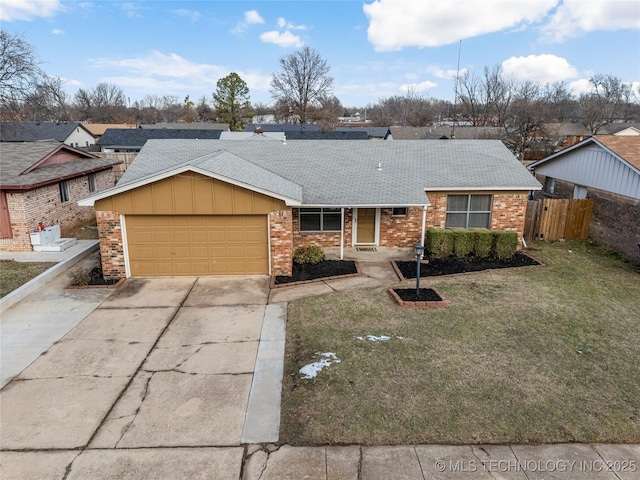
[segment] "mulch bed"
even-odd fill
[[[423,261],[420,268],[420,277],[428,277],[470,272],[476,272],[491,269],[509,268],[536,265],[542,265],[538,261],[521,252],[517,252],[514,256],[508,259],[496,259],[488,258],[484,259],[473,257],[460,258],[451,257],[440,259],[427,259],[429,262]],[[416,278],[416,261],[396,261],[395,264],[398,270],[405,279]]]
[[[315,265],[305,264],[293,264],[292,276],[275,276],[274,285],[280,285],[305,282],[323,279],[331,277],[338,277],[348,275],[355,275],[359,274],[355,261],[339,260],[326,260]]]
[[[90,280],[86,285],[96,286],[105,285],[110,286],[116,284],[120,279],[113,279],[105,280],[103,277],[103,270],[99,267],[95,267],[89,272]]]
[[[434,302],[443,300],[441,296],[437,292],[431,288],[420,288],[418,295],[415,288],[406,289],[402,289],[396,288],[394,290],[399,297],[404,301],[414,302],[418,301],[423,302]]]

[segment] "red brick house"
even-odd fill
[[[439,142],[419,141],[388,142],[311,140],[302,142],[276,142],[256,138],[245,141],[204,140],[149,140],[115,187],[80,201],[80,205],[95,207],[105,276],[113,278],[135,276],[230,274],[257,274],[290,275],[293,249],[303,245],[348,248],[359,245],[408,248],[422,241],[426,228],[480,227],[516,231],[522,237],[529,192],[542,187],[500,141],[468,140]]]
[[[77,226],[93,222],[95,218],[93,210],[77,206],[77,200],[91,194],[105,190],[114,186],[113,166],[119,162],[112,159],[101,158],[58,142],[43,142],[7,143],[1,142],[0,147],[0,169],[2,173],[0,180],[0,251],[32,251],[30,233],[37,231],[40,224],[44,226],[59,225],[63,235]]]

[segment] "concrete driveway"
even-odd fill
[[[245,443],[274,442],[278,437],[284,337],[285,310],[282,304],[267,305],[269,277],[180,277],[148,279],[129,279],[85,319],[27,368],[0,392],[0,446],[2,450],[1,478],[99,478],[99,472],[125,472],[132,462],[155,478],[236,478],[241,467]]]

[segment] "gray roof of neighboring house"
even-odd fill
[[[200,122],[158,122],[160,123],[144,124],[140,124],[139,127],[143,129],[179,129],[214,130],[229,131],[229,123]]]
[[[369,137],[366,131],[340,131],[312,132],[306,131],[304,132],[287,132],[286,137],[287,140],[368,140]]]
[[[299,124],[273,124],[265,123],[263,124],[257,123],[247,125],[245,129],[246,132],[254,132],[256,128],[261,128],[263,132],[301,132],[303,127]],[[304,124],[304,132],[315,132],[319,130],[317,124]]]
[[[362,131],[367,132],[369,137],[373,137],[385,139],[388,137],[391,132],[390,127],[374,127],[352,126],[339,126],[335,128],[335,132],[342,132],[355,131],[353,132]]]
[[[391,142],[310,140],[302,142],[233,142],[202,140],[150,140],[141,151],[113,190],[119,191],[152,181],[155,177],[189,165],[213,175],[236,180],[242,184],[299,201],[306,205],[363,206],[388,205],[424,205],[426,201],[425,190],[474,190],[503,189],[528,191],[540,189],[540,184],[500,141],[459,141],[437,142],[413,141]],[[301,199],[294,193],[300,187]],[[101,198],[108,195],[108,191],[101,194]],[[235,163],[230,158],[242,159]],[[225,159],[217,163],[216,158]]]
[[[109,147],[132,148],[141,147],[150,139],[220,139],[221,130],[216,130],[206,129],[202,130],[192,129],[166,129],[107,129],[101,137],[97,144],[103,147]]]
[[[78,126],[83,128],[81,123],[77,122],[0,122],[0,142],[28,142],[48,140],[52,140],[60,142],[64,142]],[[86,132],[91,135],[88,131]]]
[[[117,160],[106,158],[97,158],[92,155],[57,142],[30,142],[24,143],[13,142],[9,143],[0,143],[0,169],[2,173],[0,187],[8,189],[12,188],[24,189],[79,176],[95,171],[107,169],[121,162]],[[27,173],[23,173],[48,156],[61,149],[77,154],[77,160],[47,165],[35,168]]]
[[[220,135],[220,140],[272,140],[281,141],[285,140],[285,136],[284,132],[264,132],[260,133],[250,132],[226,132],[222,131]]]
[[[390,126],[391,134],[394,140],[410,140],[433,139],[448,139],[448,135],[441,133],[433,133],[434,127],[420,127],[398,126]]]

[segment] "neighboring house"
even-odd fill
[[[628,127],[613,134],[613,135],[622,136],[636,136],[640,135],[640,129],[639,129],[635,127]]]
[[[389,127],[382,127],[360,126],[339,126],[335,128],[335,132],[366,132],[369,139],[380,140],[386,140],[388,139],[393,140],[393,137],[391,137],[391,131]]]
[[[63,143],[76,148],[88,147],[95,144],[94,135],[79,122],[0,122],[0,142],[23,142],[46,141],[55,141]]]
[[[221,132],[220,136],[220,140],[246,140],[254,138],[259,138],[275,140],[280,141],[285,141],[286,137],[284,132],[269,132],[255,131],[253,132]]]
[[[287,132],[286,137],[287,140],[368,140],[369,137],[366,131],[349,131],[339,132],[335,131],[319,132],[312,132],[306,131],[304,132]]]
[[[146,142],[151,139],[220,139],[221,130],[203,129],[205,130],[191,129],[176,129],[162,128],[160,129],[107,129],[97,143],[102,152],[139,152]]]
[[[144,129],[179,129],[183,130],[187,129],[204,130],[212,130],[229,131],[229,123],[200,122],[159,122],[161,123],[141,124],[137,127]]]
[[[435,133],[435,127],[419,127],[397,126],[390,126],[391,134],[394,140],[419,140],[426,139],[430,140],[435,139],[448,139],[449,137],[443,133]]]
[[[286,142],[262,141],[149,140],[114,188],[81,200],[79,205],[95,207],[105,277],[111,278],[138,276],[236,274],[291,275],[293,248],[306,245],[346,248],[359,245],[409,248],[422,241],[426,228],[478,227],[514,231],[523,236],[528,193],[542,187],[500,141],[392,142],[311,140]]]
[[[544,185],[543,195],[558,198],[595,198],[595,205],[589,233],[592,239],[630,258],[636,258],[640,241],[640,136],[595,135],[528,166]]]
[[[562,149],[573,145],[591,136],[590,132],[584,125],[577,123],[573,123],[566,122],[562,123],[547,123],[542,126],[547,138],[558,149]]]
[[[82,125],[93,135],[96,142],[98,141],[107,129],[133,129],[138,128],[138,124],[111,124],[89,123],[83,123]]]
[[[290,132],[318,132],[318,124],[305,124],[303,129],[301,124],[248,124],[245,129],[246,132],[253,132],[260,128],[263,132],[284,132],[287,134]]]
[[[38,142],[16,143],[0,143],[0,169],[2,173],[0,181],[0,250],[17,251],[31,251],[30,233],[37,231],[40,224],[44,226],[59,225],[63,234],[78,226],[95,221],[94,211],[77,206],[77,200],[112,187],[114,183],[112,169],[117,160],[99,158],[88,153],[57,142]]]

